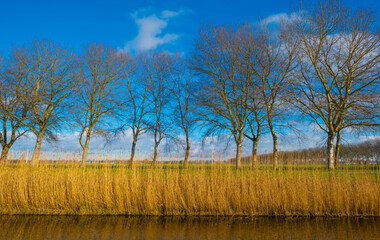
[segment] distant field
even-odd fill
[[[270,164],[261,164],[258,169],[251,169],[249,165],[244,165],[241,170],[236,170],[234,165],[217,162],[213,164],[190,164],[188,169],[182,169],[180,164],[161,163],[152,170],[148,164],[139,163],[132,169],[127,168],[127,164],[88,164],[86,168],[81,168],[78,163],[46,163],[35,166],[23,163],[11,163],[0,167],[0,214],[117,215],[149,215],[166,216],[171,215],[254,216],[380,216],[380,170],[378,165],[343,165],[333,172],[327,171],[325,165],[314,164],[296,165],[282,165],[279,171],[272,171]]]

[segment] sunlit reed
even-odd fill
[[[104,156],[97,162],[87,164],[86,168],[81,167],[78,159],[60,159],[60,161],[43,161],[35,167],[22,159],[0,166],[0,214],[60,214],[83,215],[149,215],[164,216],[172,215],[255,216],[380,216],[380,173],[378,165],[345,164],[335,171],[329,171],[315,159],[293,164],[291,159],[281,159],[280,170],[274,171],[269,164],[264,163],[264,155],[258,169],[252,169],[249,164],[243,164],[242,170],[236,170],[233,163],[216,159],[212,165],[200,157],[197,162],[191,162],[188,170],[182,169],[175,159],[160,160],[156,168],[151,169],[148,160],[137,161],[133,169],[128,168],[127,160],[118,161],[109,160]],[[294,154],[293,159],[303,158]]]

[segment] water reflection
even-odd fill
[[[104,217],[90,216],[0,216],[0,239],[10,240],[23,239],[96,239],[101,240],[116,239],[380,239],[380,219],[372,218],[363,219],[353,218],[314,218],[310,219],[306,218],[256,218],[252,219],[233,217],[235,218],[192,218],[168,217],[164,218],[154,217],[132,217],[110,216]]]

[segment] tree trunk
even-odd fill
[[[278,143],[277,136],[275,135],[273,135],[273,169],[276,170],[278,169]]]
[[[334,167],[337,168],[339,163],[339,157],[340,149],[341,135],[339,130],[337,133],[336,139],[337,137],[335,149],[334,163]]]
[[[258,167],[257,153],[257,149],[259,138],[257,138],[259,137],[255,138],[253,142],[252,153],[252,161],[251,166],[253,169],[257,169]]]
[[[133,167],[133,163],[134,159],[136,146],[137,142],[137,135],[135,135],[134,137],[133,135],[133,140],[132,145],[130,158],[129,163],[129,168],[132,168]]]
[[[158,153],[157,152],[158,145],[155,145],[154,148],[154,152],[153,159],[151,164],[151,168],[154,168],[156,164],[157,158]]]
[[[327,161],[328,167],[329,170],[333,170],[335,168],[334,159],[334,141],[335,135],[334,133],[330,133],[328,134],[327,147],[327,151],[328,157]]]
[[[186,139],[186,147],[184,159],[183,164],[183,169],[187,169],[188,168],[188,164],[190,151],[190,143],[189,138],[187,133],[186,136],[187,134]]]
[[[88,152],[90,140],[90,136],[88,134],[86,137],[85,145],[84,145],[82,157],[81,164],[82,167],[86,167],[86,164]]]
[[[35,165],[39,163],[39,161],[40,151],[44,134],[44,131],[40,131],[37,136],[36,144],[35,147],[33,155],[31,161],[32,165]]]
[[[274,128],[272,124],[271,120],[268,120],[269,126],[273,141],[273,152],[272,156],[273,160],[273,169],[276,170],[278,169],[278,143],[277,136],[274,130]]]
[[[241,169],[241,156],[242,144],[242,140],[239,139],[239,141],[237,143],[236,161],[236,169]]]
[[[10,146],[6,145],[5,144],[2,148],[2,150],[0,160],[0,165],[6,164],[8,160],[8,153],[10,149]]]

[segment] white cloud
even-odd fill
[[[160,45],[172,43],[178,39],[180,35],[172,33],[163,34],[163,32],[168,25],[170,19],[179,15],[186,12],[182,9],[178,11],[174,11],[166,10],[162,11],[159,17],[155,14],[139,17],[139,11],[132,14],[134,20],[138,27],[138,33],[136,37],[132,40],[126,43],[124,47],[124,51],[144,51],[157,48]]]
[[[161,12],[161,17],[165,19],[177,16],[183,12],[183,10],[180,10],[176,12],[176,11],[165,10]]]
[[[363,135],[365,136],[361,135],[363,136],[359,136],[359,138],[354,139],[357,140],[352,142],[356,143],[360,142],[371,141],[380,140],[380,136],[378,135],[367,135],[369,136]]]
[[[224,159],[233,158],[236,153],[236,146],[233,140],[228,134],[224,135],[207,137],[203,143],[201,139],[191,138],[191,160],[215,158],[213,159]],[[89,157],[96,159],[117,159],[128,160],[129,158],[132,141],[132,132],[129,128],[108,143],[100,136],[96,136],[91,139],[89,153]],[[322,131],[314,124],[302,126],[304,136],[301,137],[293,132],[290,132],[284,135],[279,135],[279,150],[282,151],[314,147],[322,147],[325,143],[326,134]],[[57,135],[59,140],[57,143],[49,143],[43,140],[41,159],[75,159],[80,160],[80,148],[78,140],[79,136],[78,132]],[[22,158],[31,159],[35,143],[35,136],[30,133],[18,140],[12,149],[10,155],[10,159],[17,159]],[[141,134],[139,138],[137,145],[136,159],[152,159],[153,148],[154,144],[152,134]],[[166,145],[163,141],[159,148],[161,158],[167,159],[168,158],[181,160],[184,155],[184,149],[179,146],[175,146],[171,141]],[[363,136],[355,137],[348,132],[343,135],[343,144],[352,143],[358,143],[367,140],[372,140],[379,139],[380,136],[376,135]],[[272,138],[270,134],[266,134],[261,137],[258,150],[259,154],[272,152]],[[249,156],[251,152],[252,142],[244,138],[242,153],[243,156]],[[183,135],[178,137],[182,140],[185,140]],[[167,150],[168,145],[171,148]]]
[[[300,14],[296,13],[289,14],[285,13],[281,13],[273,15],[272,15],[262,20],[262,23],[267,24],[275,23],[288,22],[293,22],[297,20],[301,17]]]
[[[93,136],[90,143],[89,154],[90,157],[110,158],[115,159],[120,158],[129,159],[131,144],[132,146],[132,130],[128,129],[121,134],[107,142],[102,136]],[[81,148],[79,144],[79,133],[78,132],[57,134],[58,142],[49,142],[44,139],[42,145],[40,159],[68,159],[74,156],[79,159],[79,152]],[[28,133],[19,139],[12,148],[10,154],[10,159],[16,159],[21,157],[30,160],[32,156],[36,138],[34,134]],[[136,158],[141,159],[146,158],[147,154],[151,152],[153,147],[153,137],[148,134],[139,135],[139,139],[137,146]],[[67,155],[67,157],[62,157],[63,155]]]

